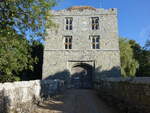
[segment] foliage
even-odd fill
[[[32,47],[32,55],[31,53],[32,57],[32,58],[36,58],[39,60],[37,62],[33,64],[34,70],[31,74],[32,76],[31,80],[32,79],[41,79],[42,77],[42,71],[43,57],[44,46],[43,43],[42,43],[38,41],[33,41],[32,44],[31,49]]]
[[[37,59],[37,53],[34,57],[32,50],[36,50],[35,49],[31,43],[25,38],[27,32],[31,39],[32,38],[34,39],[38,37],[42,37],[43,38],[46,33],[45,32],[45,27],[49,27],[55,25],[51,20],[50,16],[52,16],[50,12],[51,7],[55,5],[57,1],[53,0],[4,0],[0,1],[0,81],[3,82],[13,81],[20,80],[20,74],[26,70],[30,71],[34,69],[32,68],[35,67]]]
[[[31,49],[29,45],[29,43],[26,39],[19,35],[14,31],[10,29],[7,29],[6,32],[8,32],[7,36],[6,38],[4,34],[0,34],[0,81],[3,82],[8,81],[12,81],[19,80],[19,76],[16,76],[20,73],[19,72],[25,69],[29,69],[32,70],[33,68],[32,64],[34,61],[34,60],[31,56]]]
[[[146,77],[144,76],[150,77],[150,51],[149,50],[145,50],[145,48],[142,52],[141,57],[141,59],[139,63],[140,63],[140,67],[137,74],[138,76],[142,76]]]
[[[56,4],[56,1],[54,0],[5,0],[0,2],[0,29],[7,29],[5,28],[10,27],[13,29],[17,30],[19,33],[24,34],[28,31],[32,31],[31,35],[33,33],[35,34],[30,36],[34,37],[39,36],[43,36],[45,32],[44,29],[45,25],[46,27],[54,25],[51,20],[50,18],[51,16],[50,12],[50,8]],[[2,32],[1,30],[0,33]]]
[[[131,76],[131,77],[135,76],[136,72],[136,70],[139,66],[138,62],[134,57],[133,48],[132,50],[130,43],[128,42],[130,41],[124,38],[120,38],[119,42],[120,44],[120,51],[121,65],[121,75],[124,77]]]
[[[145,47],[143,48],[137,43],[133,40],[130,40],[129,42],[131,46],[131,48],[132,48],[134,53],[134,57],[139,63],[139,68],[136,73],[136,76],[150,76],[150,50],[148,48],[148,40],[147,43],[146,42]]]
[[[41,79],[42,77],[42,71],[43,57],[43,50],[44,48],[43,43],[42,43],[38,41],[34,41],[36,40],[32,41],[31,45],[30,46],[32,50],[31,55],[33,59],[37,59],[37,61],[32,64],[33,68],[33,70],[27,69],[28,70],[24,70],[21,72],[22,78],[22,80],[30,80]]]
[[[138,60],[138,59],[142,59],[139,57],[141,57],[142,51],[143,50],[141,46],[137,43],[136,42],[135,40],[129,40],[129,44],[130,44],[132,49],[133,49],[134,56],[133,57]]]
[[[150,40],[147,40],[145,44],[144,48],[150,51]]]

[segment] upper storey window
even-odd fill
[[[65,36],[65,49],[72,49],[72,36]]]
[[[68,30],[72,30],[73,28],[73,24],[72,26],[73,20],[73,18],[71,17],[67,17],[65,18],[66,24],[66,28],[64,29]]]
[[[94,17],[90,18],[92,19],[92,30],[98,30],[99,28],[99,17]]]

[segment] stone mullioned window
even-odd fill
[[[72,36],[65,36],[65,41],[64,46],[65,44],[65,49],[72,49]]]
[[[73,28],[73,24],[72,26],[73,22],[73,18],[71,17],[66,17],[65,20],[65,25],[66,23],[65,28],[67,30],[72,30]]]
[[[92,30],[98,30],[99,28],[99,17],[91,17],[91,22],[92,20],[91,24],[92,22]]]
[[[92,49],[100,49],[100,44],[99,46],[100,40],[100,36],[98,35],[92,35],[94,36],[90,36],[92,40]]]

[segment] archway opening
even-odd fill
[[[92,79],[93,75],[92,77],[93,73],[93,67],[91,65],[84,63],[79,63],[75,65],[74,65],[71,70],[72,75],[71,76],[71,83],[74,88],[92,88]]]

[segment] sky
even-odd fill
[[[134,40],[140,44],[142,46],[144,46],[146,40],[149,39],[150,39],[150,0],[59,0],[57,6],[53,7],[54,10],[58,10],[66,8],[73,6],[91,6],[97,8],[102,8],[106,9],[113,8],[117,8],[118,10],[118,20],[119,36]]]

